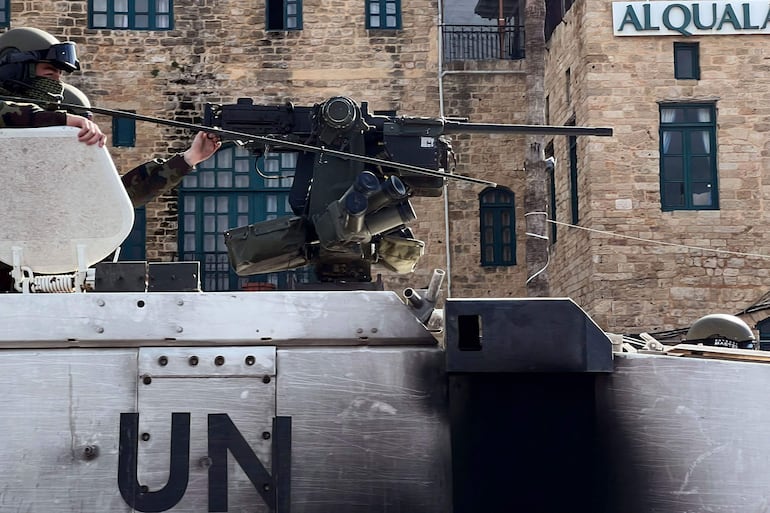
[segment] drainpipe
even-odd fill
[[[445,222],[445,234],[444,238],[445,242],[446,280],[446,298],[452,297],[451,289],[452,285],[452,260],[451,256],[449,216],[448,185],[448,180],[445,179],[443,187],[443,203]],[[439,113],[441,119],[445,119],[444,104],[444,99],[443,78],[444,74],[443,67],[443,0],[438,0],[438,20],[439,24],[438,37],[438,67]]]

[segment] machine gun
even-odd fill
[[[289,202],[293,215],[228,230],[225,235],[230,261],[237,274],[243,276],[281,271],[313,264],[317,278],[323,282],[371,282],[371,264],[378,264],[398,273],[410,273],[424,252],[424,243],[414,237],[408,225],[417,218],[409,198],[416,196],[439,197],[446,178],[456,178],[491,186],[495,183],[446,173],[453,161],[451,142],[446,134],[454,132],[513,133],[561,133],[611,136],[611,129],[597,128],[480,124],[433,118],[396,116],[395,112],[369,113],[367,102],[357,103],[349,98],[338,96],[312,106],[276,105],[256,105],[248,98],[239,99],[235,105],[206,104],[203,125],[220,128],[223,139],[236,139],[254,154],[309,149],[299,152]],[[244,141],[231,134],[251,134],[255,139]]]

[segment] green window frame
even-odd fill
[[[660,104],[660,183],[661,207],[663,211],[684,210],[719,210],[717,158],[716,145],[716,107],[714,103],[670,104]]]
[[[366,4],[365,12],[367,29],[402,29],[401,8],[401,0],[366,0]]]
[[[271,31],[283,31],[302,30],[303,26],[302,7],[302,0],[267,0],[266,5],[266,30]]]
[[[11,18],[11,4],[10,0],[0,0],[0,27],[9,27]]]
[[[553,140],[546,145],[544,154],[547,160],[546,169],[548,173],[549,185],[549,219],[553,221],[557,221],[557,209],[556,200],[557,202],[555,171],[556,162],[555,158]],[[557,227],[556,223],[550,223],[550,244],[554,245],[557,241]],[[551,162],[547,161],[551,158]]]
[[[556,201],[555,167],[549,167],[549,189],[550,203],[549,208],[551,220],[556,221],[557,212]],[[550,223],[550,242],[553,246],[557,241],[557,225],[554,223]]]
[[[131,118],[113,117],[112,120],[112,147],[135,147],[136,139],[136,120]],[[132,113],[135,111],[127,111]]]
[[[126,239],[121,245],[118,261],[142,261],[146,260],[146,212],[145,207],[139,207],[134,210],[135,216],[134,224],[131,231]]]
[[[287,215],[293,215],[288,199],[298,154],[294,152],[268,153],[258,159],[241,146],[229,146],[221,149],[208,160],[198,164],[197,171],[186,176],[181,184],[179,198],[179,220],[178,255],[182,261],[199,261],[201,265],[201,284],[204,291],[244,290],[249,282],[269,282],[276,288],[289,288],[294,283],[305,283],[314,281],[312,269],[307,268],[263,275],[241,277],[235,274],[229,262],[223,234],[225,230]]]
[[[682,80],[689,79],[700,80],[699,50],[699,43],[690,43],[676,42],[673,44],[674,54],[674,72],[675,78]]]
[[[579,222],[579,202],[578,179],[578,164],[577,137],[573,136],[568,136],[569,164],[570,190],[571,223],[576,226]]]
[[[140,30],[173,30],[173,0],[88,0],[88,26],[92,29]]]
[[[513,192],[503,187],[487,188],[479,194],[480,216],[480,234],[481,266],[516,266],[515,208],[515,197]]]
[[[756,328],[759,333],[759,349],[765,351],[770,350],[770,318],[766,318],[756,323]]]

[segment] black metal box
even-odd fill
[[[450,299],[446,302],[445,311],[447,372],[613,372],[612,347],[610,339],[580,307],[568,298],[484,299]]]
[[[147,263],[143,261],[136,261],[134,262],[102,262],[95,264],[94,289],[98,292],[146,292],[147,268]]]
[[[186,261],[184,262],[165,262],[149,263],[148,268],[148,290],[151,292],[192,292],[201,290],[200,281],[200,263],[197,261]]]

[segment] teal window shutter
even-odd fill
[[[117,117],[113,117],[112,122],[112,145],[115,147],[134,147],[136,142],[136,124],[135,119]]]
[[[133,227],[129,235],[121,245],[119,257],[119,261],[142,261],[146,260],[146,211],[144,207],[135,209],[135,218]]]
[[[278,31],[301,30],[303,25],[302,12],[302,0],[267,0],[266,5],[266,30],[271,31]]]
[[[682,210],[719,210],[719,204],[716,144],[716,111],[714,103],[688,104],[660,104],[660,183],[661,207],[663,211]]]
[[[401,10],[401,0],[366,0],[366,4],[365,12],[367,29],[402,29]]]
[[[487,188],[479,194],[480,214],[480,238],[481,260],[481,266],[511,266],[516,264],[515,213],[515,201],[513,192],[503,187]]]
[[[10,26],[11,12],[11,5],[10,0],[0,0],[0,27],[6,27]]]
[[[173,30],[173,0],[88,0],[88,27],[92,29],[135,30]]]
[[[578,168],[577,137],[573,136],[568,136],[569,156],[570,190],[571,220],[572,224],[577,225],[579,222],[579,213]]]
[[[556,220],[557,211],[556,204],[556,194],[555,171],[555,166],[551,166],[549,169],[549,205],[550,219],[554,221]],[[557,225],[554,223],[550,223],[551,238],[550,243],[555,244],[557,240]]]
[[[699,50],[699,43],[687,43],[675,42],[673,46],[674,48],[674,73],[676,79],[689,79],[700,80]]]
[[[762,320],[757,323],[756,328],[759,333],[759,349],[765,351],[770,350],[770,317]]]

